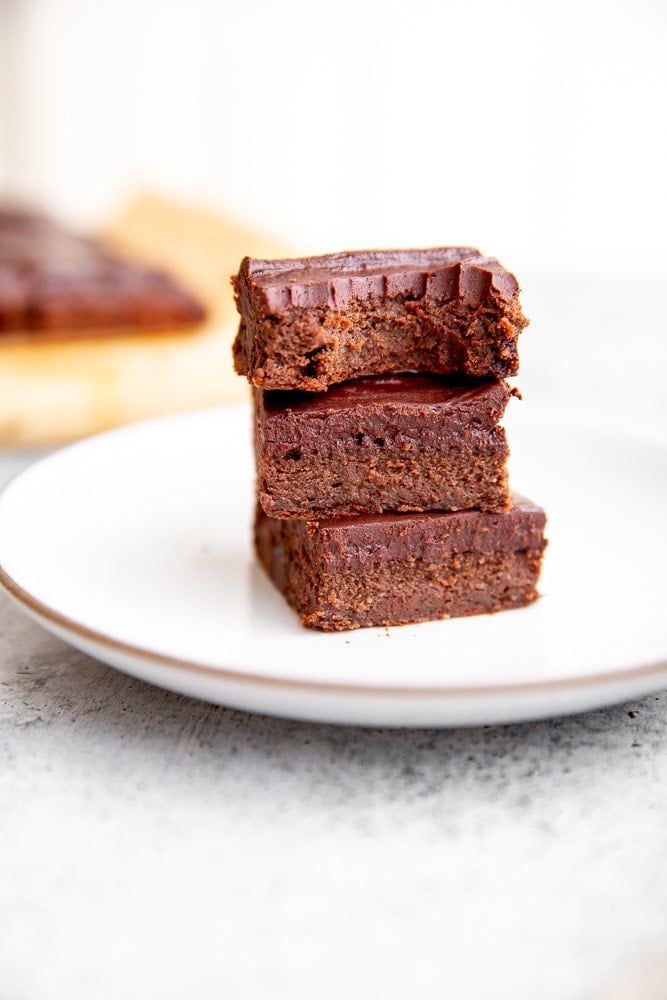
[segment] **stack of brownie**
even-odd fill
[[[241,322],[234,348],[235,368],[254,385],[257,478],[256,551],[266,571],[306,626],[330,630],[398,624],[516,608],[534,600],[543,551],[545,514],[538,506],[510,494],[506,469],[508,448],[504,430],[497,425],[514,390],[504,380],[518,371],[517,338],[524,326],[516,279],[496,261],[471,248],[437,248],[425,250],[355,252],[295,260],[244,260],[233,281]]]

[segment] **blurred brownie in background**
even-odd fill
[[[65,338],[72,336],[113,334],[117,331],[179,330],[197,326],[206,318],[205,308],[196,298],[164,272],[123,258],[97,241],[76,234],[41,214],[19,209],[0,208],[0,339],[31,336]]]

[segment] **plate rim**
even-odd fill
[[[385,685],[354,684],[348,681],[342,682],[308,680],[249,672],[228,667],[199,663],[155,651],[123,641],[81,624],[46,605],[27,591],[0,565],[0,586],[10,598],[34,617],[44,620],[59,630],[73,634],[86,641],[110,648],[120,654],[149,662],[153,665],[177,671],[185,671],[229,682],[275,687],[321,694],[359,695],[366,696],[427,697],[460,698],[540,694],[556,691],[622,684],[667,673],[667,659],[617,671],[612,670],[566,678],[468,686],[436,685],[413,687]]]

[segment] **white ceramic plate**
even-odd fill
[[[513,487],[547,507],[549,544],[541,585],[543,598],[531,607],[490,616],[333,634],[305,630],[254,562],[250,538],[253,484],[249,410],[242,408],[191,413],[132,426],[80,442],[39,462],[11,482],[0,498],[0,579],[11,596],[44,627],[89,654],[145,680],[196,697],[249,710],[313,720],[380,725],[453,726],[538,718],[602,706],[667,686],[667,616],[665,606],[667,447],[545,414],[526,404],[510,422]]]

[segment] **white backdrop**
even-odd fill
[[[540,270],[658,275],[665,266],[666,196],[667,4],[662,0],[478,0],[474,3],[421,0],[339,0],[335,3],[258,0],[251,4],[193,0],[3,0],[1,87],[5,90],[0,135],[5,190],[39,200],[76,221],[93,222],[111,212],[128,193],[146,185],[218,206],[308,252],[365,245],[470,243],[499,256],[523,275]]]

